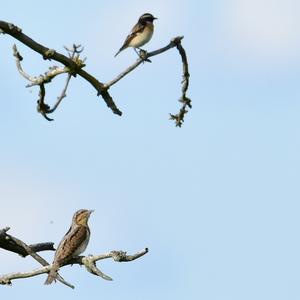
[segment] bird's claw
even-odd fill
[[[140,49],[139,53],[138,54],[141,60],[143,60],[143,64],[144,62],[148,62],[151,63],[151,60],[148,58],[147,57],[148,54],[146,50]]]

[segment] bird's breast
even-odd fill
[[[152,23],[148,23],[150,24],[147,24],[142,32],[138,33],[137,34],[130,42],[129,45],[131,47],[138,48],[144,45],[148,42],[149,42],[152,37],[154,29]]]
[[[84,252],[87,247],[88,243],[89,243],[90,235],[90,231],[87,227],[86,236],[85,238],[79,246],[74,252],[73,257],[79,256],[80,254]]]

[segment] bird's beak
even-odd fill
[[[154,21],[155,20],[159,18],[154,17]]]
[[[91,213],[95,212],[93,211],[95,210],[89,210],[89,215],[91,215]]]

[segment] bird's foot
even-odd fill
[[[138,55],[143,62],[144,64],[144,62],[148,62],[151,63],[151,61],[148,57],[147,59],[148,54],[147,51],[139,48],[139,52],[137,52]]]

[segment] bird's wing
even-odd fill
[[[81,247],[82,243],[84,242],[87,237],[88,233],[88,229],[84,226],[77,226],[75,227],[68,231],[68,232],[60,243],[57,249],[54,261],[59,263],[60,264],[65,262],[72,258],[77,249]]]
[[[133,38],[137,36],[136,35],[144,30],[145,27],[146,26],[139,23],[137,23],[132,29],[130,33],[127,37],[124,43],[124,44],[128,45]]]
[[[144,30],[145,27],[146,26],[139,23],[137,23],[132,29],[130,33],[125,40],[124,44],[122,46],[119,50],[119,51],[116,55],[123,50],[128,47],[129,44],[131,40],[135,37],[136,37],[136,35]]]

